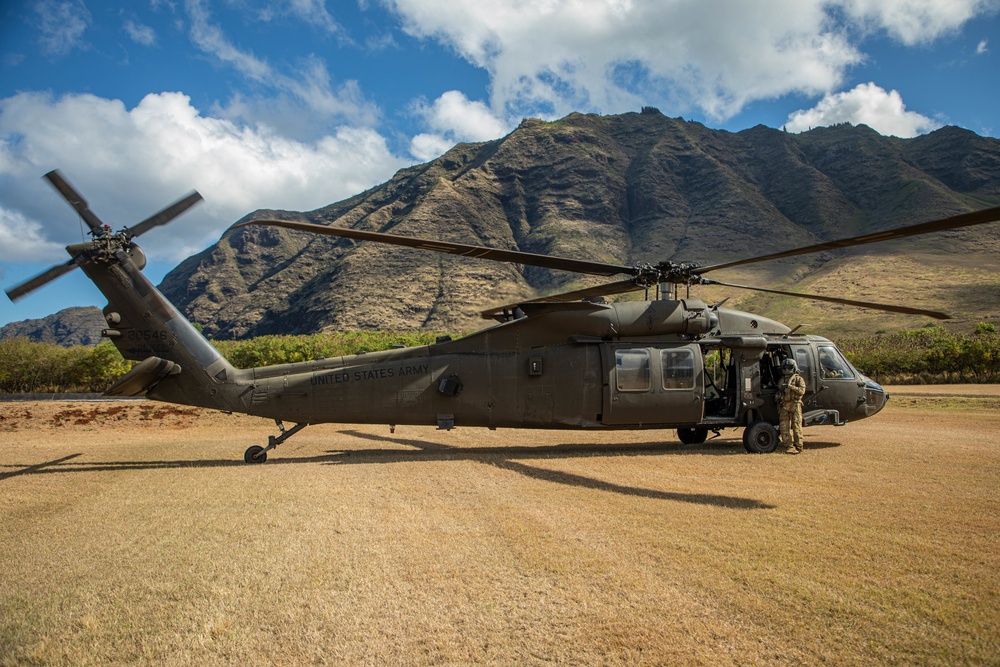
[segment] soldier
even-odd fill
[[[795,361],[788,357],[782,364],[782,377],[776,397],[779,410],[781,441],[786,448],[785,452],[791,454],[798,454],[803,450],[802,431],[802,399],[806,388],[805,381],[799,373]]]

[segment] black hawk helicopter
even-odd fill
[[[682,443],[697,444],[726,428],[744,427],[744,448],[753,453],[773,452],[778,444],[776,390],[783,360],[794,359],[808,386],[803,403],[803,425],[841,425],[879,413],[889,398],[881,386],[855,369],[829,339],[801,333],[766,317],[677,296],[677,286],[717,285],[948,320],[948,314],[902,306],[747,286],[704,278],[705,274],[731,267],[1000,221],[1000,207],[889,230],[709,266],[668,261],[628,266],[283,220],[255,220],[234,226],[268,225],[306,232],[403,246],[470,257],[623,279],[592,287],[493,308],[481,314],[499,323],[461,338],[431,345],[248,369],[235,369],[144,276],[145,256],[133,239],[154,227],[165,224],[202,199],[196,191],[137,225],[113,232],[56,170],[46,177],[90,227],[92,240],[67,246],[71,259],[6,292],[13,301],[79,266],[109,300],[103,311],[109,327],[103,331],[125,358],[139,363],[105,392],[109,396],[143,396],[155,400],[274,418],[279,432],[264,446],[250,446],[243,457],[247,463],[263,463],[268,452],[311,423],[370,423],[503,428],[604,429],[675,429]],[[653,288],[666,298],[603,304],[600,297]]]

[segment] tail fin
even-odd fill
[[[129,243],[122,234],[67,248],[75,261],[108,299],[104,312],[109,328],[103,332],[116,346],[125,358],[142,362],[110,389],[109,395],[147,395],[158,400],[238,411],[236,400],[239,393],[237,379],[241,375],[147,279],[132,259],[138,247]]]

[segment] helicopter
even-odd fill
[[[429,345],[246,369],[234,368],[143,274],[146,258],[134,238],[173,219],[203,199],[195,191],[138,224],[115,232],[90,210],[88,204],[57,170],[46,178],[90,227],[91,240],[66,246],[71,259],[5,292],[14,301],[79,266],[109,301],[103,311],[108,327],[101,331],[134,366],[107,390],[105,396],[144,398],[274,419],[278,432],[264,445],[251,445],[244,453],[245,463],[264,463],[269,452],[312,423],[353,423],[455,427],[559,429],[675,429],[681,443],[698,444],[728,428],[743,428],[743,445],[749,453],[772,453],[778,446],[776,394],[784,360],[794,360],[807,385],[803,405],[803,426],[842,425],[877,414],[889,399],[883,387],[857,370],[831,341],[768,318],[690,297],[691,285],[715,285],[949,320],[944,312],[743,285],[704,278],[705,274],[726,268],[1000,221],[1000,207],[744,259],[704,266],[691,262],[621,265],[288,220],[257,219],[235,224],[232,229],[260,225],[605,277],[626,276],[604,284],[494,307],[481,312],[493,325],[454,340],[446,336]],[[607,303],[604,297],[654,288],[659,299]],[[679,286],[689,291],[680,299]]]

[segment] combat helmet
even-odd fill
[[[790,358],[786,358],[783,362],[781,366],[783,375],[792,375],[798,371],[797,366],[794,360]]]

